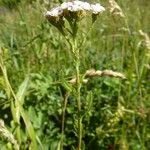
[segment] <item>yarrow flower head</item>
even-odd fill
[[[57,28],[63,35],[64,33],[63,28],[64,22],[62,14],[63,16],[63,9],[62,11],[61,7],[57,7],[53,8],[51,11],[47,11],[45,14],[45,16],[51,24]]]
[[[62,23],[62,26],[64,25],[64,21],[66,20],[72,25],[76,22],[80,21],[82,18],[88,14],[88,12],[92,14],[92,18],[93,22],[97,19],[97,15],[104,11],[106,9],[98,3],[94,4],[90,4],[90,3],[77,0],[73,1],[67,2],[65,2],[49,11],[48,10],[45,14],[45,16],[51,24],[52,24],[56,27],[62,30],[62,28],[64,27],[60,27]]]
[[[63,16],[64,12],[69,11],[67,12],[72,12],[87,11],[91,12],[93,14],[98,14],[104,11],[106,9],[98,3],[94,4],[90,4],[87,2],[83,2],[78,0],[74,0],[76,1],[66,2],[62,3],[61,5],[57,7],[52,9],[51,11],[47,11],[45,14],[45,15],[47,18],[51,18]]]

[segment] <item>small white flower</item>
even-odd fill
[[[73,4],[68,6],[68,10],[73,12],[76,11],[74,12],[79,11],[83,10],[83,9],[80,4],[82,3],[79,2],[78,4],[78,1],[74,1],[71,3]]]
[[[68,9],[68,7],[72,5],[72,2],[65,2],[63,3],[62,3],[60,7],[64,10],[67,9]]]
[[[91,7],[89,3],[76,0],[77,1],[73,1],[74,4],[79,6],[80,8],[81,6],[81,10],[91,10]]]
[[[51,10],[52,11],[47,11],[45,15],[45,16],[49,17],[48,16],[52,17],[56,17],[60,16],[63,12],[64,11],[60,8],[62,7],[57,7]]]
[[[74,12],[72,11],[80,11],[85,9],[85,10],[90,8],[87,8],[87,3],[85,6],[85,3],[81,1],[75,0],[76,1],[69,2],[65,2],[61,4],[61,8],[64,10],[66,9],[66,10]]]
[[[80,6],[84,4],[84,2],[77,0],[73,1],[73,2],[75,5],[79,5]]]
[[[91,4],[91,9],[93,14],[99,14],[99,13],[104,11],[106,9],[98,3],[94,4]]]
[[[91,7],[89,3],[85,2],[83,3],[81,4],[83,5],[81,5],[84,10],[90,11],[91,9]]]

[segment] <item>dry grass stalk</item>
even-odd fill
[[[85,77],[87,78],[98,77],[107,76],[119,78],[123,79],[127,79],[126,78],[122,73],[111,71],[113,70],[106,70],[102,71],[98,70],[97,71],[93,69],[89,70],[87,70],[85,74]],[[68,82],[73,85],[76,84],[76,78],[74,78],[68,81]],[[82,79],[84,80],[82,81],[85,85],[88,81],[88,79]]]
[[[97,71],[93,69],[89,70],[87,70],[86,73],[86,75],[84,76],[89,77],[94,77],[98,76],[96,77],[107,76],[114,77],[123,79],[127,79],[126,78],[122,73],[111,71],[113,70],[106,70],[102,71],[98,70]]]
[[[123,18],[125,17],[125,16],[121,8],[117,3],[115,0],[109,0],[109,6],[110,4],[109,10],[111,14],[115,16],[119,16]]]
[[[4,121],[0,119],[0,135],[2,135],[2,137],[3,137],[8,141],[14,145],[15,150],[19,150],[19,146],[16,140],[11,132],[5,127],[4,122]]]
[[[150,38],[147,33],[146,33],[141,30],[139,30],[140,35],[144,38],[144,42],[147,49],[150,50]]]

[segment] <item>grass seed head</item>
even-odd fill
[[[125,16],[121,8],[117,3],[115,0],[109,0],[109,5],[110,5],[109,9],[110,13],[114,16],[119,16],[123,18],[125,17]]]
[[[0,119],[0,135],[2,135],[2,137],[3,137],[8,141],[13,144],[16,150],[19,150],[19,146],[16,140],[13,135],[5,126],[4,121]]]
[[[111,71],[113,70],[102,70],[104,71],[97,70],[97,71],[93,69],[89,70],[87,70],[85,74],[86,77],[94,77],[98,76],[96,77],[107,76],[114,77],[123,79],[127,79],[126,78],[122,73]]]
[[[141,30],[139,30],[140,35],[144,38],[144,42],[147,49],[150,50],[150,38],[147,33],[146,33]]]

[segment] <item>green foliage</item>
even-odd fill
[[[21,0],[1,0],[0,5],[5,6],[11,8],[16,6],[20,1]]]
[[[122,81],[118,79],[108,77],[94,78],[82,87],[81,91],[81,95],[83,123],[83,132],[84,148],[95,150],[99,149],[104,150],[108,149],[135,150],[150,150],[150,84],[149,86],[150,79],[149,75],[150,71],[149,67],[150,63],[149,51],[144,44],[144,40],[140,35],[138,31],[141,29],[149,34],[149,26],[150,22],[149,17],[150,2],[147,0],[139,1],[119,0],[118,2],[125,13],[130,31],[129,33],[123,17],[116,20],[106,10],[105,14],[100,16],[92,31],[87,38],[86,44],[81,52],[81,73],[85,73],[87,69],[92,68],[99,70],[110,69],[124,73],[128,79]],[[73,90],[71,86],[66,81],[72,79],[74,70],[73,61],[65,41],[56,31],[56,29],[52,28],[44,18],[43,13],[45,7],[48,8],[49,4],[36,1],[30,4],[17,0],[13,1],[2,1],[2,3],[10,7],[14,6],[14,3],[19,3],[15,9],[2,13],[5,15],[0,15],[0,53],[3,59],[7,72],[8,79],[11,85],[16,97],[21,102],[15,103],[12,93],[6,82],[2,69],[0,69],[0,118],[4,120],[6,125],[20,143],[21,149],[25,149],[32,148],[33,144],[38,149],[49,150],[61,149],[61,140],[62,136],[61,132],[63,107],[65,95]],[[75,149],[77,145],[77,136],[75,130],[77,126],[76,117],[76,101],[72,95],[68,96],[65,117],[65,124],[63,139],[64,145],[64,149]],[[0,140],[0,149],[12,149],[12,145],[8,141]],[[16,105],[19,105],[19,119],[15,120],[17,108]],[[88,30],[88,18],[83,25],[83,29]],[[105,6],[108,7],[107,1],[102,1]],[[19,129],[18,127],[17,120],[19,124]],[[17,134],[17,129],[20,132]],[[19,135],[22,138],[18,139]]]

